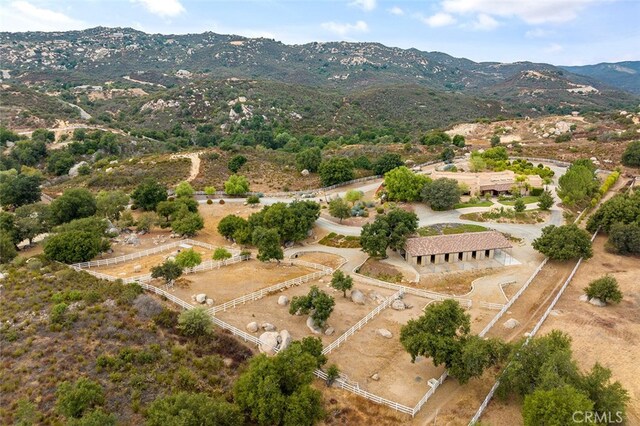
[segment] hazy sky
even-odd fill
[[[441,52],[478,61],[496,61],[509,62],[523,60],[568,65],[631,60],[640,60],[640,0],[425,0],[403,1],[363,0],[126,0],[0,0],[0,31],[48,31],[82,29],[98,26],[132,27],[146,32],[170,34],[197,33],[206,31],[255,37],[269,37],[291,45],[314,41],[372,41],[391,46]]]

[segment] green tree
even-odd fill
[[[84,412],[95,407],[103,405],[105,401],[103,387],[98,383],[83,376],[72,383],[66,381],[60,384],[56,391],[56,408],[63,416],[71,418],[80,418]]]
[[[318,169],[320,175],[321,181],[324,186],[329,186],[352,180],[354,179],[354,165],[351,159],[344,157],[332,157],[321,162]]]
[[[319,216],[320,208],[319,204],[315,202],[306,200],[307,201],[294,201],[288,204],[282,202],[263,207],[261,211],[251,215],[248,220],[249,226],[252,230],[258,227],[262,227],[276,230],[282,243],[302,241],[308,237],[308,233]]]
[[[197,252],[193,249],[186,249],[188,250],[183,250],[175,256],[175,261],[180,267],[185,268],[192,268],[198,265],[202,262],[202,258],[201,254]]]
[[[207,196],[210,196],[215,194],[216,190],[216,188],[212,186],[206,186],[205,188],[204,186],[204,191]]]
[[[457,134],[453,136],[452,143],[452,144],[460,148],[466,147],[465,146],[465,138],[463,135]]]
[[[227,239],[231,239],[238,230],[248,227],[248,221],[236,215],[228,215],[223,218],[219,223],[217,228],[219,233]]]
[[[575,205],[582,207],[589,203],[593,195],[597,192],[599,185],[595,172],[589,164],[579,163],[576,161],[570,166],[565,174],[559,178],[559,185],[557,191],[559,196],[565,204],[571,206]]]
[[[334,217],[339,219],[341,224],[343,219],[351,217],[351,210],[348,206],[343,199],[338,197],[339,198],[332,199],[329,203],[329,213]]]
[[[622,386],[618,381],[611,383],[611,371],[596,363],[590,372],[581,377],[578,388],[587,395],[594,405],[593,410],[602,418],[606,416],[624,421],[626,418],[626,405],[630,399],[628,392]]]
[[[129,202],[129,196],[121,191],[117,190],[115,191],[101,191],[97,194],[96,199],[97,214],[101,215],[112,221],[119,219],[121,213],[126,207]]]
[[[539,199],[538,203],[538,207],[542,210],[548,211],[553,205],[554,203],[554,199],[552,193],[548,190],[544,190],[540,196]]]
[[[47,153],[46,143],[41,140],[18,140],[15,144],[9,156],[21,165],[32,166],[37,165],[40,161],[46,157]]]
[[[350,275],[345,275],[342,271],[338,269],[333,273],[331,282],[331,286],[335,289],[343,292],[343,297],[346,297],[346,291],[352,289],[353,285],[353,279]]]
[[[564,261],[583,257],[586,259],[592,257],[592,245],[589,234],[585,231],[573,224],[560,226],[550,225],[542,229],[542,235],[532,242],[532,247],[550,258],[550,259]]]
[[[290,347],[270,358],[263,354],[253,357],[244,373],[242,373],[236,383],[234,390],[234,399],[240,408],[245,411],[251,420],[259,425],[311,426],[323,417],[321,394],[310,385],[314,378],[313,372],[318,366],[318,358],[305,350],[304,346],[299,342],[293,342]]]
[[[181,313],[178,318],[178,327],[183,335],[193,337],[208,335],[211,332],[213,323],[211,318],[204,308],[199,307],[187,310],[186,310]]]
[[[190,183],[186,181],[182,181],[176,186],[175,193],[177,197],[181,197],[190,198],[194,196],[195,192],[193,188]]]
[[[435,130],[428,133],[424,136],[421,139],[422,144],[429,145],[439,145],[446,144],[452,142],[450,137],[447,133],[437,130]]]
[[[526,206],[523,199],[520,197],[519,197],[515,200],[514,207],[514,211],[517,212],[524,212],[526,208]]]
[[[227,249],[222,247],[219,247],[215,249],[213,254],[212,257],[213,260],[224,260],[232,257],[232,255]]]
[[[155,266],[151,268],[151,274],[152,278],[163,278],[167,284],[171,284],[178,278],[182,275],[183,269],[175,261],[167,260],[163,264]]]
[[[252,242],[258,249],[257,259],[261,261],[266,262],[273,259],[280,261],[284,256],[283,251],[280,245],[280,241],[278,233],[276,229],[268,229],[261,227],[257,227],[252,234]]]
[[[569,385],[566,385],[558,388],[547,390],[539,389],[524,398],[523,413],[524,426],[555,425],[567,425],[575,423],[574,413],[585,413],[593,410],[593,404],[585,395]]]
[[[296,154],[296,162],[298,170],[302,171],[306,169],[310,172],[317,172],[322,160],[321,152],[320,148],[316,147],[311,147],[303,150]]]
[[[198,213],[194,213],[184,210],[175,214],[176,216],[171,223],[171,227],[173,231],[177,234],[184,236],[190,237],[196,235],[198,231],[204,228],[204,220]]]
[[[455,158],[455,152],[452,147],[448,146],[442,150],[442,151],[440,155],[440,159],[445,162],[449,162]]]
[[[391,209],[388,213],[377,216],[373,223],[365,224],[362,228],[360,240],[363,251],[374,257],[386,257],[386,248],[388,247],[394,250],[403,248],[407,237],[417,231],[418,219],[416,214],[412,212],[407,212],[401,209]]]
[[[0,205],[4,208],[16,207],[40,201],[41,195],[40,185],[42,180],[40,176],[34,175],[19,174],[15,175],[4,172],[0,176]]]
[[[154,211],[159,203],[167,200],[167,187],[152,179],[147,179],[138,185],[131,195],[135,205],[147,211]]]
[[[501,141],[500,136],[496,135],[493,135],[490,140],[491,147],[496,147],[500,145]]]
[[[384,183],[389,200],[396,201],[415,201],[420,199],[421,193],[426,184],[430,182],[430,179],[425,176],[416,174],[404,166],[396,168],[385,174]]]
[[[225,192],[229,195],[243,195],[249,191],[249,183],[246,177],[239,175],[233,175],[230,176],[224,184],[224,188]]]
[[[616,223],[611,227],[609,232],[608,247],[610,247],[617,253],[622,255],[635,254],[640,254],[640,223],[625,224],[623,223]]]
[[[73,156],[70,152],[63,150],[58,150],[60,151],[55,151],[49,155],[47,162],[47,171],[56,175],[56,176],[66,175],[75,163],[75,160]]]
[[[460,202],[461,192],[459,185],[455,179],[441,178],[433,181],[424,186],[424,188],[421,193],[423,200],[429,204],[433,210],[451,210],[456,204]]]
[[[350,190],[346,192],[344,199],[348,202],[352,204],[352,207],[356,202],[360,201],[364,197],[364,193],[362,191],[356,190]]]
[[[587,225],[587,231],[593,232],[600,227],[605,233],[609,233],[613,225],[618,223],[627,224],[631,224],[635,223],[640,225],[640,191],[637,190],[630,194],[619,194],[604,202],[596,212],[590,216]]]
[[[435,365],[445,364],[451,376],[456,378],[461,383],[466,383],[470,378],[481,376],[484,370],[506,356],[508,352],[504,344],[497,340],[485,340],[470,334],[470,317],[456,300],[449,299],[426,307],[422,316],[409,322],[401,328],[400,341],[412,358],[413,363],[418,356],[430,357]]]
[[[242,414],[237,406],[227,402],[220,397],[216,398],[210,396],[205,393],[194,393],[178,392],[178,393],[159,398],[152,402],[146,412],[146,425],[151,426],[165,426],[170,425],[193,426],[234,426],[243,424],[244,420]]]
[[[117,422],[115,415],[106,412],[99,408],[85,413],[81,418],[77,419],[73,418],[68,420],[66,424],[69,426],[116,426]]]
[[[630,143],[629,143],[622,156],[622,164],[628,167],[640,167],[640,141],[635,141]]]
[[[64,191],[63,195],[55,199],[51,204],[51,213],[54,224],[62,224],[77,219],[95,215],[97,208],[96,201],[92,193],[86,189],[82,188],[72,188]]]
[[[44,253],[47,258],[65,263],[74,263],[87,261],[95,257],[104,248],[101,236],[91,232],[74,230],[53,235],[47,238],[44,243]]]
[[[310,316],[316,326],[322,328],[331,314],[333,310],[335,303],[334,299],[314,285],[311,288],[308,294],[304,296],[294,296],[291,301],[289,311],[290,315],[302,314],[304,315],[311,314]]]
[[[53,223],[52,225],[51,211],[49,206],[43,203],[35,203],[19,207],[15,211],[15,224],[20,240],[27,239],[31,245],[33,240],[37,236],[51,230]]]
[[[17,255],[16,245],[10,235],[5,230],[0,230],[0,264],[7,263],[13,260]]]
[[[104,219],[94,216],[76,219],[58,226],[54,228],[54,231],[59,233],[73,231],[83,231],[91,233],[101,237],[105,234],[108,224]]]
[[[606,303],[610,302],[617,304],[623,299],[623,295],[619,288],[617,280],[612,275],[606,275],[598,279],[591,281],[588,286],[584,290],[586,295],[590,298],[597,298]]]
[[[381,176],[385,175],[388,172],[396,168],[405,165],[400,155],[395,153],[386,153],[373,163],[372,167],[375,174]]]
[[[241,155],[237,155],[233,157],[232,157],[228,164],[228,169],[234,174],[238,172],[243,165],[247,163],[247,159],[245,156]]]
[[[177,212],[180,207],[180,203],[178,203],[172,200],[165,200],[167,201],[162,201],[157,204],[155,212],[165,220],[161,224],[162,227],[169,226],[171,222],[171,217]]]

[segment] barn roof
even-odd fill
[[[417,256],[434,255],[450,253],[466,252],[495,249],[504,249],[513,247],[506,237],[497,231],[486,231],[482,232],[474,232],[470,233],[411,238],[407,239],[405,246],[405,251],[411,256]]]

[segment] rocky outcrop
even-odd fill
[[[350,295],[352,302],[353,302],[360,305],[364,305],[365,303],[365,297],[363,293],[359,290],[356,289],[351,291],[351,297]]]

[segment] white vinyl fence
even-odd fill
[[[72,267],[76,268],[86,268],[111,265],[125,262],[131,260],[140,258],[172,249],[178,247],[183,244],[198,246],[211,250],[215,250],[216,247],[210,244],[190,239],[181,240],[133,253],[117,257],[73,264]]]
[[[581,257],[578,261],[568,277],[540,319],[528,335],[523,345],[525,347],[537,333],[554,308],[557,303],[572,280],[584,259]],[[492,398],[500,383],[499,378],[494,384],[468,425],[472,426],[479,420]],[[591,238],[592,243],[597,236],[599,229],[594,232]],[[503,371],[502,374],[509,368],[509,363]]]
[[[357,331],[359,330],[373,318],[383,310],[387,308],[396,300],[402,297],[404,293],[402,289],[386,299],[366,316],[340,336],[340,337],[323,349],[322,354],[328,354],[330,353],[344,342]]]

